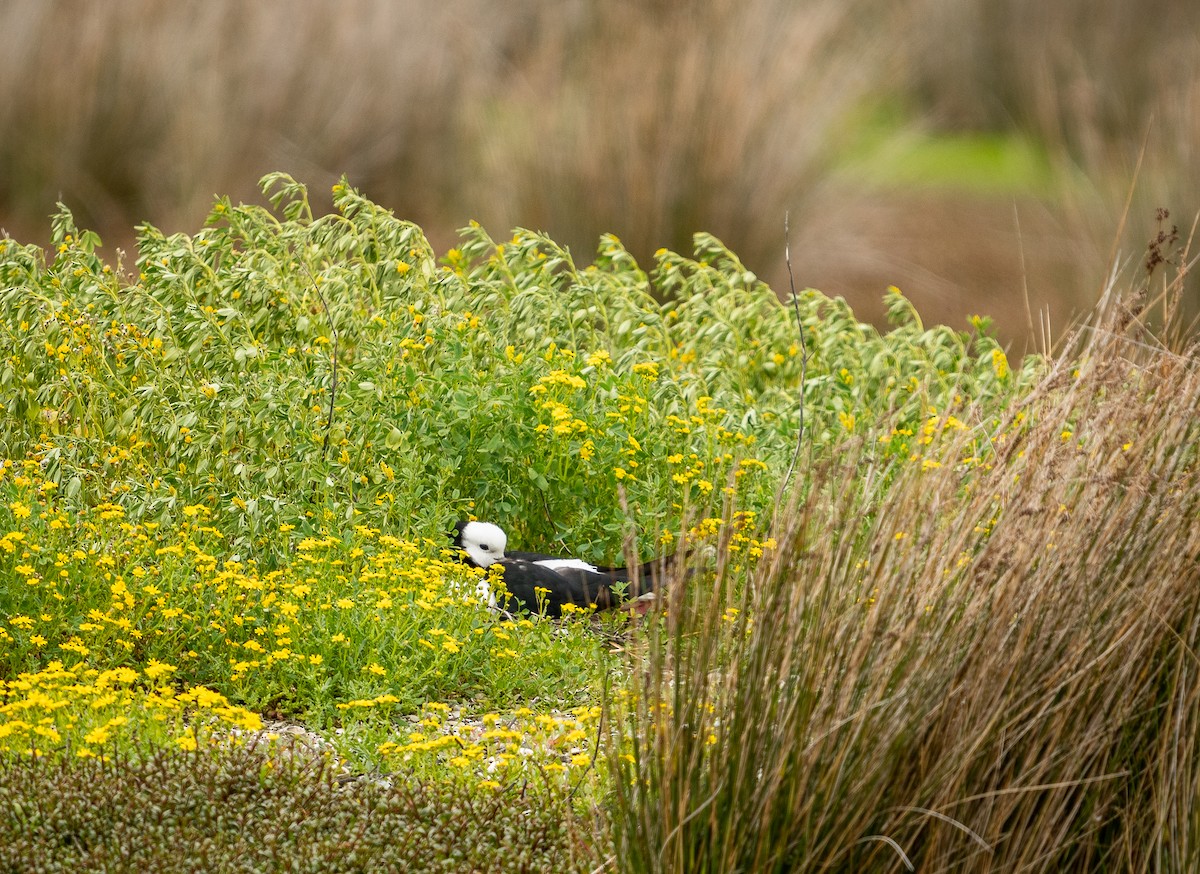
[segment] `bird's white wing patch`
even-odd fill
[[[535,563],[550,570],[573,569],[589,571],[595,573],[599,571],[596,567],[580,559],[565,558],[563,559],[549,559],[536,561]]]
[[[464,604],[482,604],[494,610],[498,609],[498,600],[495,592],[486,579],[478,580],[473,589],[468,582],[451,579],[447,581],[447,589],[452,593],[458,596]]]
[[[486,604],[489,608],[496,609],[498,605],[496,596],[490,584],[485,580],[481,580],[477,585],[476,590],[476,594],[480,601]]]

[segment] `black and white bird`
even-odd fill
[[[480,568],[500,566],[509,598],[503,603],[493,604],[501,609],[512,611],[520,609],[553,617],[561,616],[565,605],[571,604],[577,607],[603,609],[628,607],[642,612],[655,597],[667,560],[656,560],[631,568],[597,566],[577,558],[568,558],[528,552],[506,553],[507,536],[499,526],[488,522],[471,521],[456,523],[453,544],[464,553],[464,560]]]

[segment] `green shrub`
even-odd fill
[[[633,522],[642,552],[654,552],[655,528],[678,531],[684,504],[698,502],[736,476],[741,508],[769,509],[800,421],[799,384],[806,350],[805,413],[816,447],[884,418],[901,431],[917,431],[929,417],[977,404],[996,410],[1030,377],[1029,368],[1012,371],[985,332],[968,335],[922,325],[899,292],[887,296],[896,329],[885,336],[856,321],[845,304],[808,290],[799,295],[803,343],[790,309],[711,236],[697,235],[695,260],[663,250],[648,276],[612,236],[603,240],[594,265],[578,269],[569,253],[544,236],[524,231],[497,245],[476,225],[439,265],[422,233],[341,184],[333,190],[339,213],[313,220],[304,187],[277,173],[263,180],[285,219],[258,207],[217,202],[206,228],[193,236],[141,228],[136,279],[99,262],[94,234],[78,231],[65,209],[54,220],[54,259],[5,239],[0,255],[0,326],[13,350],[0,372],[7,411],[0,443],[8,457],[36,459],[68,507],[118,502],[133,521],[170,522],[185,505],[236,503],[241,515],[220,518],[232,549],[272,564],[285,548],[275,534],[284,523],[318,536],[352,521],[402,535],[429,536],[470,512],[505,523],[519,542],[569,542],[587,558],[613,558]],[[884,454],[906,451],[902,440],[882,447]]]

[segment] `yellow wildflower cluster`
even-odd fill
[[[25,611],[0,610],[0,660],[21,676],[0,687],[0,749],[92,749],[110,739],[145,733],[147,721],[179,731],[196,724],[248,727],[255,719],[207,686],[216,679],[221,693],[290,688],[301,682],[319,686],[350,675],[346,708],[361,711],[397,702],[389,687],[400,665],[434,676],[454,670],[449,660],[465,658],[508,660],[518,657],[517,634],[532,622],[497,623],[483,607],[482,572],[473,570],[435,543],[405,541],[361,525],[354,528],[352,545],[329,533],[298,537],[290,567],[261,571],[255,561],[224,554],[222,534],[208,522],[215,514],[241,514],[233,498],[227,507],[200,502],[181,507],[176,525],[131,524],[118,504],[102,504],[75,517],[52,512],[52,493],[24,474],[16,498],[0,505],[12,521],[26,523],[0,536],[0,558],[23,588],[10,591],[6,604],[29,604]]]
[[[687,539],[694,542],[716,537],[725,527],[729,528],[727,549],[734,558],[733,567],[738,568],[743,567],[747,561],[758,561],[765,553],[777,548],[777,541],[773,538],[758,539],[755,535],[757,515],[754,511],[737,511],[732,516],[728,523],[724,519],[716,517],[707,517],[702,519],[688,530]]]
[[[583,378],[579,376],[557,368],[539,379],[537,385],[545,387],[561,386],[573,390],[581,390],[586,388],[586,382]]]
[[[54,660],[38,671],[20,673],[15,680],[0,681],[0,751],[40,755],[60,748],[70,739],[76,755],[83,757],[102,755],[105,747],[118,735],[148,739],[169,739],[186,746],[194,744],[196,739],[232,729],[257,730],[263,726],[257,714],[230,704],[226,697],[202,686],[179,690],[163,680],[176,668],[152,660],[142,672],[126,667],[101,670],[79,664],[67,668],[61,660]]]
[[[998,348],[993,350],[992,355],[992,365],[994,373],[998,379],[1003,380],[1009,375],[1010,369],[1005,353]]]
[[[587,433],[589,429],[587,422],[577,417],[569,405],[550,396],[557,389],[561,389],[568,394],[586,389],[587,383],[582,377],[561,369],[556,369],[542,377],[530,388],[529,393],[539,399],[537,403],[538,408],[550,414],[551,422],[539,424],[536,430],[540,433],[553,433],[560,436],[567,436]],[[557,350],[560,355],[567,350]]]
[[[932,443],[936,435],[949,431],[961,431],[966,430],[966,426],[953,415],[948,415],[943,419],[935,410],[931,410],[922,428],[921,435],[918,442],[922,445],[928,445]]]
[[[564,436],[587,433],[590,427],[584,420],[577,418],[569,407],[562,402],[547,398],[539,403],[539,408],[550,414],[551,424],[543,423],[539,424],[536,429],[540,433],[552,432],[557,435]]]

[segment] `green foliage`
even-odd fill
[[[216,202],[205,229],[190,237],[141,227],[137,277],[131,280],[98,261],[94,235],[78,231],[65,208],[54,220],[54,258],[4,240],[0,261],[0,327],[13,350],[0,372],[7,408],[0,444],[10,458],[36,458],[70,507],[116,501],[135,519],[170,523],[185,504],[242,502],[242,514],[226,528],[232,548],[275,562],[285,548],[275,534],[284,523],[318,535],[335,519],[425,537],[470,512],[504,522],[520,543],[568,540],[588,558],[613,558],[631,521],[649,553],[658,528],[678,529],[683,510],[737,477],[739,505],[763,511],[795,442],[802,363],[808,350],[804,411],[816,446],[882,417],[909,429],[967,399],[1001,404],[1026,378],[992,366],[999,349],[987,337],[924,329],[898,294],[889,298],[897,329],[884,336],[855,320],[845,303],[802,291],[803,346],[790,310],[714,238],[698,234],[695,259],[661,250],[651,275],[642,271],[614,237],[603,239],[595,263],[579,269],[568,252],[544,236],[523,230],[501,244],[473,225],[439,265],[422,233],[340,183],[333,191],[338,213],[313,220],[304,187],[278,173],[262,182],[284,220],[259,207]],[[617,501],[618,485],[628,496],[628,513]]]

